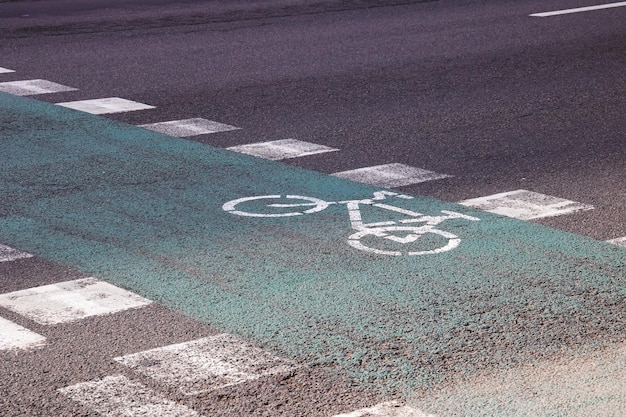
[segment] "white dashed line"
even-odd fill
[[[409,185],[434,180],[451,177],[450,175],[440,174],[430,171],[398,163],[393,163],[382,165],[340,172],[331,175],[338,177],[385,188],[390,188]]]
[[[590,210],[594,208],[593,206],[525,190],[517,190],[478,198],[461,201],[459,204],[498,214],[523,220],[529,220],[562,215],[585,210]]]
[[[32,80],[5,82],[0,83],[0,91],[3,92],[19,96],[25,96],[72,91],[76,91],[76,88],[66,86],[45,80],[36,79]]]
[[[107,114],[152,109],[156,107],[145,104],[136,102],[129,100],[116,97],[106,98],[58,103],[57,105],[97,115],[102,114]]]
[[[19,325],[13,322],[0,317],[0,350],[13,350],[20,349],[24,350],[37,348],[45,345],[46,338]]]
[[[436,417],[431,414],[426,414],[420,411],[407,406],[403,406],[394,401],[382,403],[372,407],[358,410],[345,414],[340,414],[332,417]]]
[[[12,73],[16,71],[9,69],[1,67],[0,68],[0,74],[5,73]]]
[[[185,395],[194,395],[260,378],[266,376],[290,372],[297,367],[294,364],[278,357],[227,334],[221,334],[197,340],[158,348],[115,358],[114,360],[147,377],[167,386],[176,387]]]
[[[621,238],[617,238],[609,240],[607,242],[618,246],[625,247],[626,249],[626,237],[619,237]]]
[[[616,3],[604,4],[600,5],[583,7],[577,8],[567,9],[555,11],[530,14],[530,16],[535,17],[547,17],[568,14],[583,12],[599,10],[620,7],[626,6],[626,2],[618,2]]]
[[[99,380],[80,383],[57,390],[62,394],[81,404],[92,411],[104,416],[134,416],[185,417],[200,417],[197,412],[181,404],[176,403],[157,393],[142,384],[134,382],[123,376],[109,376]]]
[[[17,260],[19,259],[30,258],[34,256],[25,252],[19,251],[10,247],[0,244],[0,262],[7,262]]]
[[[285,139],[281,140],[272,141],[235,146],[227,148],[229,150],[270,160],[280,160],[300,157],[330,152],[338,151],[338,149],[294,139]]]
[[[124,310],[137,308],[149,305],[151,301],[115,286],[92,278],[86,278],[77,280],[48,285],[7,293],[0,295],[0,306],[22,315],[38,323],[46,325],[57,324],[79,320],[93,316],[110,314]]]
[[[201,118],[192,118],[190,119],[179,120],[139,125],[143,128],[175,137],[189,137],[199,135],[215,133],[235,130],[239,130],[240,128],[217,122]]]

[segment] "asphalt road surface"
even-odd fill
[[[458,416],[625,416],[626,252],[626,9],[625,5],[540,16],[534,14],[597,5],[590,1],[237,1],[40,1],[0,2],[0,186],[0,341],[0,415],[12,416],[147,415]],[[145,105],[136,109],[98,110],[82,101],[116,97]],[[120,302],[93,310],[93,296]],[[264,207],[256,196],[273,196],[277,204]],[[359,223],[373,208],[376,225]],[[96,288],[88,304],[80,302],[90,287]],[[385,249],[374,246],[375,238],[387,238]],[[422,242],[423,247],[407,252],[404,246]],[[187,124],[157,124],[191,119]]]

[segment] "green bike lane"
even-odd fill
[[[419,256],[389,256],[358,250],[347,243],[353,233],[345,204],[330,204],[324,211],[293,217],[241,217],[223,209],[224,203],[245,197],[264,195],[310,196],[330,202],[371,198],[377,188],[164,135],[38,101],[0,94],[0,197],[0,242],[79,270],[135,292],[175,310],[309,366],[320,366],[350,377],[375,391],[408,399],[446,383],[492,372],[515,369],[566,355],[586,355],[623,341],[626,334],[626,251],[612,245],[537,225],[419,196],[409,199],[390,198],[384,202],[436,217],[443,209],[475,217],[480,220],[449,219],[435,227],[460,237],[461,243],[453,250]],[[399,213],[364,206],[363,216],[374,222],[407,218]],[[409,244],[437,247],[447,238],[431,234]],[[385,241],[385,245],[403,247],[401,243]]]

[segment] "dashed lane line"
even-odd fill
[[[156,107],[149,105],[117,97],[112,97],[110,98],[105,98],[56,103],[57,105],[68,108],[85,112],[96,115],[126,112],[151,109]]]
[[[34,257],[31,254],[17,250],[8,246],[0,244],[0,262],[8,262],[20,259],[29,258]]]
[[[142,307],[148,305],[151,301],[103,281],[99,281],[94,278],[86,278],[77,280],[58,283],[7,293],[0,295],[0,306],[26,317],[40,324],[51,325],[79,320],[92,316],[110,314],[124,310]]]
[[[0,83],[0,91],[19,96],[26,96],[44,94],[73,91],[77,91],[78,89],[66,86],[45,80],[39,79],[32,80],[4,82]]]
[[[593,210],[593,206],[542,194],[526,190],[516,190],[514,191],[506,192],[478,198],[465,200],[458,203],[462,205],[493,213],[524,220],[530,220],[561,215],[586,210]]]
[[[0,351],[7,350],[28,350],[41,347],[45,345],[46,341],[45,337],[34,332],[11,321],[0,317]]]
[[[530,14],[531,17],[548,17],[561,15],[592,11],[607,9],[611,8],[622,7],[626,6],[626,2],[617,2],[615,3],[603,4],[599,5],[568,9],[546,12]]]
[[[270,160],[280,160],[300,157],[330,152],[338,151],[338,149],[326,146],[293,139],[284,139],[272,141],[240,145],[227,148],[229,150]]]
[[[241,128],[201,118],[190,118],[192,119],[177,120],[140,125],[140,127],[175,137],[189,137],[206,134],[238,130]]]
[[[341,178],[385,188],[391,188],[451,177],[450,175],[437,173],[423,169],[410,166],[398,163],[391,163],[382,165],[361,168],[332,174],[334,176]]]

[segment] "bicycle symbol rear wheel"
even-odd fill
[[[239,216],[254,217],[287,217],[313,213],[321,211],[327,208],[330,203],[326,201],[312,197],[289,195],[284,196],[278,195],[266,195],[260,196],[246,197],[230,201],[226,203],[222,206],[223,210]],[[267,201],[265,205],[253,204],[259,202],[259,200],[275,200],[274,204]],[[245,206],[248,205],[251,211],[246,211]],[[238,210],[238,206],[243,206],[244,208]]]

